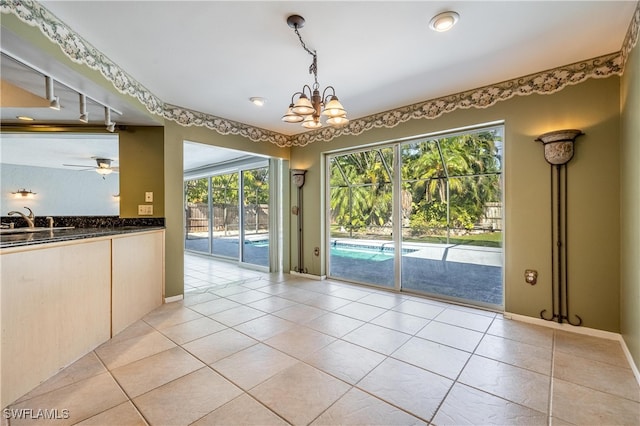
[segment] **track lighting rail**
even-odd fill
[[[61,107],[60,97],[55,95],[55,91],[54,84],[57,83],[69,89],[78,93],[79,99],[79,115],[78,120],[82,123],[89,123],[89,115],[87,111],[87,99],[92,102],[109,110],[109,114],[114,113],[122,116],[122,112],[94,98],[87,95],[81,90],[76,88],[72,85],[58,79],[36,66],[4,50],[0,50],[1,54],[11,59],[21,66],[29,69],[36,73],[41,74],[45,79],[45,97],[50,103],[50,108],[58,111]],[[107,130],[113,132],[115,129],[115,124],[109,117],[109,121],[105,123]]]

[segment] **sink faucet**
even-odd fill
[[[34,223],[35,217],[31,209],[27,207],[23,207],[29,211],[29,215],[28,216],[20,212],[16,211],[12,211],[8,213],[9,216],[14,215],[20,215],[27,223],[29,228],[33,228],[35,227]]]

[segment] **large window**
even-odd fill
[[[336,278],[424,293],[485,306],[500,307],[503,303],[502,266],[502,126],[443,136],[423,138],[378,148],[328,156],[330,210],[329,275]]]

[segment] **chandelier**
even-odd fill
[[[312,86],[304,85],[301,92],[295,92],[292,96],[291,102],[285,114],[281,120],[288,123],[298,123],[302,122],[302,126],[308,129],[316,129],[322,127],[321,116],[328,117],[326,123],[334,127],[340,127],[346,125],[349,121],[346,116],[346,112],[335,93],[335,89],[331,86],[327,86],[320,96],[320,88],[317,76],[317,55],[315,50],[311,51],[305,44],[298,30],[303,27],[305,22],[304,18],[298,15],[292,15],[287,18],[287,23],[294,31],[298,37],[303,48],[308,53],[314,58],[309,68],[309,73],[314,75],[314,82]],[[297,100],[294,99],[298,96]]]

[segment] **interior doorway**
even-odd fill
[[[248,267],[268,271],[282,271],[282,220],[279,205],[283,199],[276,194],[281,193],[283,161],[232,150],[191,142],[184,142],[184,232],[185,250],[238,262]]]

